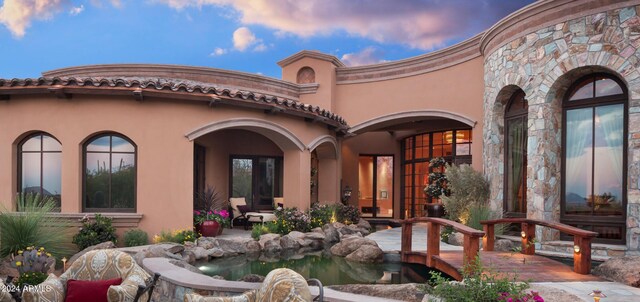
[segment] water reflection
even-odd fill
[[[289,268],[299,273],[306,278],[317,278],[325,285],[391,283],[395,284],[406,283],[425,283],[429,277],[429,269],[420,265],[396,263],[364,264],[347,261],[340,257],[334,257],[324,252],[302,255],[289,255],[284,259],[273,257],[266,257],[262,255],[248,255],[218,259],[208,262],[202,262],[195,265],[205,274],[211,276],[218,275],[222,276],[227,280],[237,280],[248,274],[266,275],[272,270],[278,268]]]

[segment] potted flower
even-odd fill
[[[197,227],[199,224],[199,232],[202,236],[207,237],[215,237],[221,234],[224,227],[230,225],[229,214],[228,210],[210,210],[208,211],[194,211],[194,220],[196,220],[200,223],[196,224]]]
[[[201,192],[198,192],[194,201],[194,214],[193,219],[196,232],[207,237],[213,237],[219,235],[222,231],[222,227],[230,225],[228,207],[228,202],[222,198],[220,196],[219,192],[212,186],[207,186],[207,188]]]
[[[426,205],[427,212],[427,216],[432,217],[443,217],[445,213],[444,207],[439,198],[443,195],[449,197],[450,191],[447,187],[447,179],[444,172],[446,165],[445,159],[441,157],[437,157],[429,161],[429,166],[433,170],[429,175],[429,184],[424,189],[425,194],[435,199],[438,199],[438,202],[432,203]]]

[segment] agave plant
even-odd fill
[[[71,233],[73,230],[65,219],[50,214],[56,208],[56,203],[54,199],[50,197],[44,197],[39,194],[27,193],[22,193],[17,195],[16,202],[16,213],[4,208],[0,212],[0,257],[5,257],[14,254],[31,246],[43,247],[55,257],[66,256],[73,252],[73,248],[70,242]]]

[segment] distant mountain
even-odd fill
[[[586,202],[587,199],[577,194],[572,192],[568,192],[565,196],[565,202],[568,203],[582,203]]]

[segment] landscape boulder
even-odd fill
[[[280,234],[274,234],[270,233],[268,234],[264,234],[260,236],[259,242],[260,246],[263,251],[264,252],[269,254],[280,253],[282,250]]]
[[[365,245],[377,246],[376,242],[370,239],[356,236],[344,236],[340,242],[332,246],[330,250],[332,254],[337,256],[344,257],[352,253],[362,246]]]
[[[379,263],[383,262],[384,252],[376,245],[362,245],[356,250],[345,257],[346,260],[351,261],[363,263]]]
[[[264,281],[265,277],[266,276],[263,276],[255,274],[248,274],[237,280],[238,281],[254,283],[261,283]]]
[[[327,224],[322,227],[322,229],[325,235],[325,241],[328,243],[334,243],[340,241],[340,235],[337,230],[337,228],[333,225],[335,224]]]
[[[508,252],[512,252],[517,245],[518,247],[518,244],[510,240],[506,239],[499,239],[494,242],[494,251]]]
[[[625,256],[621,257],[610,258],[592,270],[593,274],[609,280],[626,284],[633,287],[640,288],[640,256]]]

